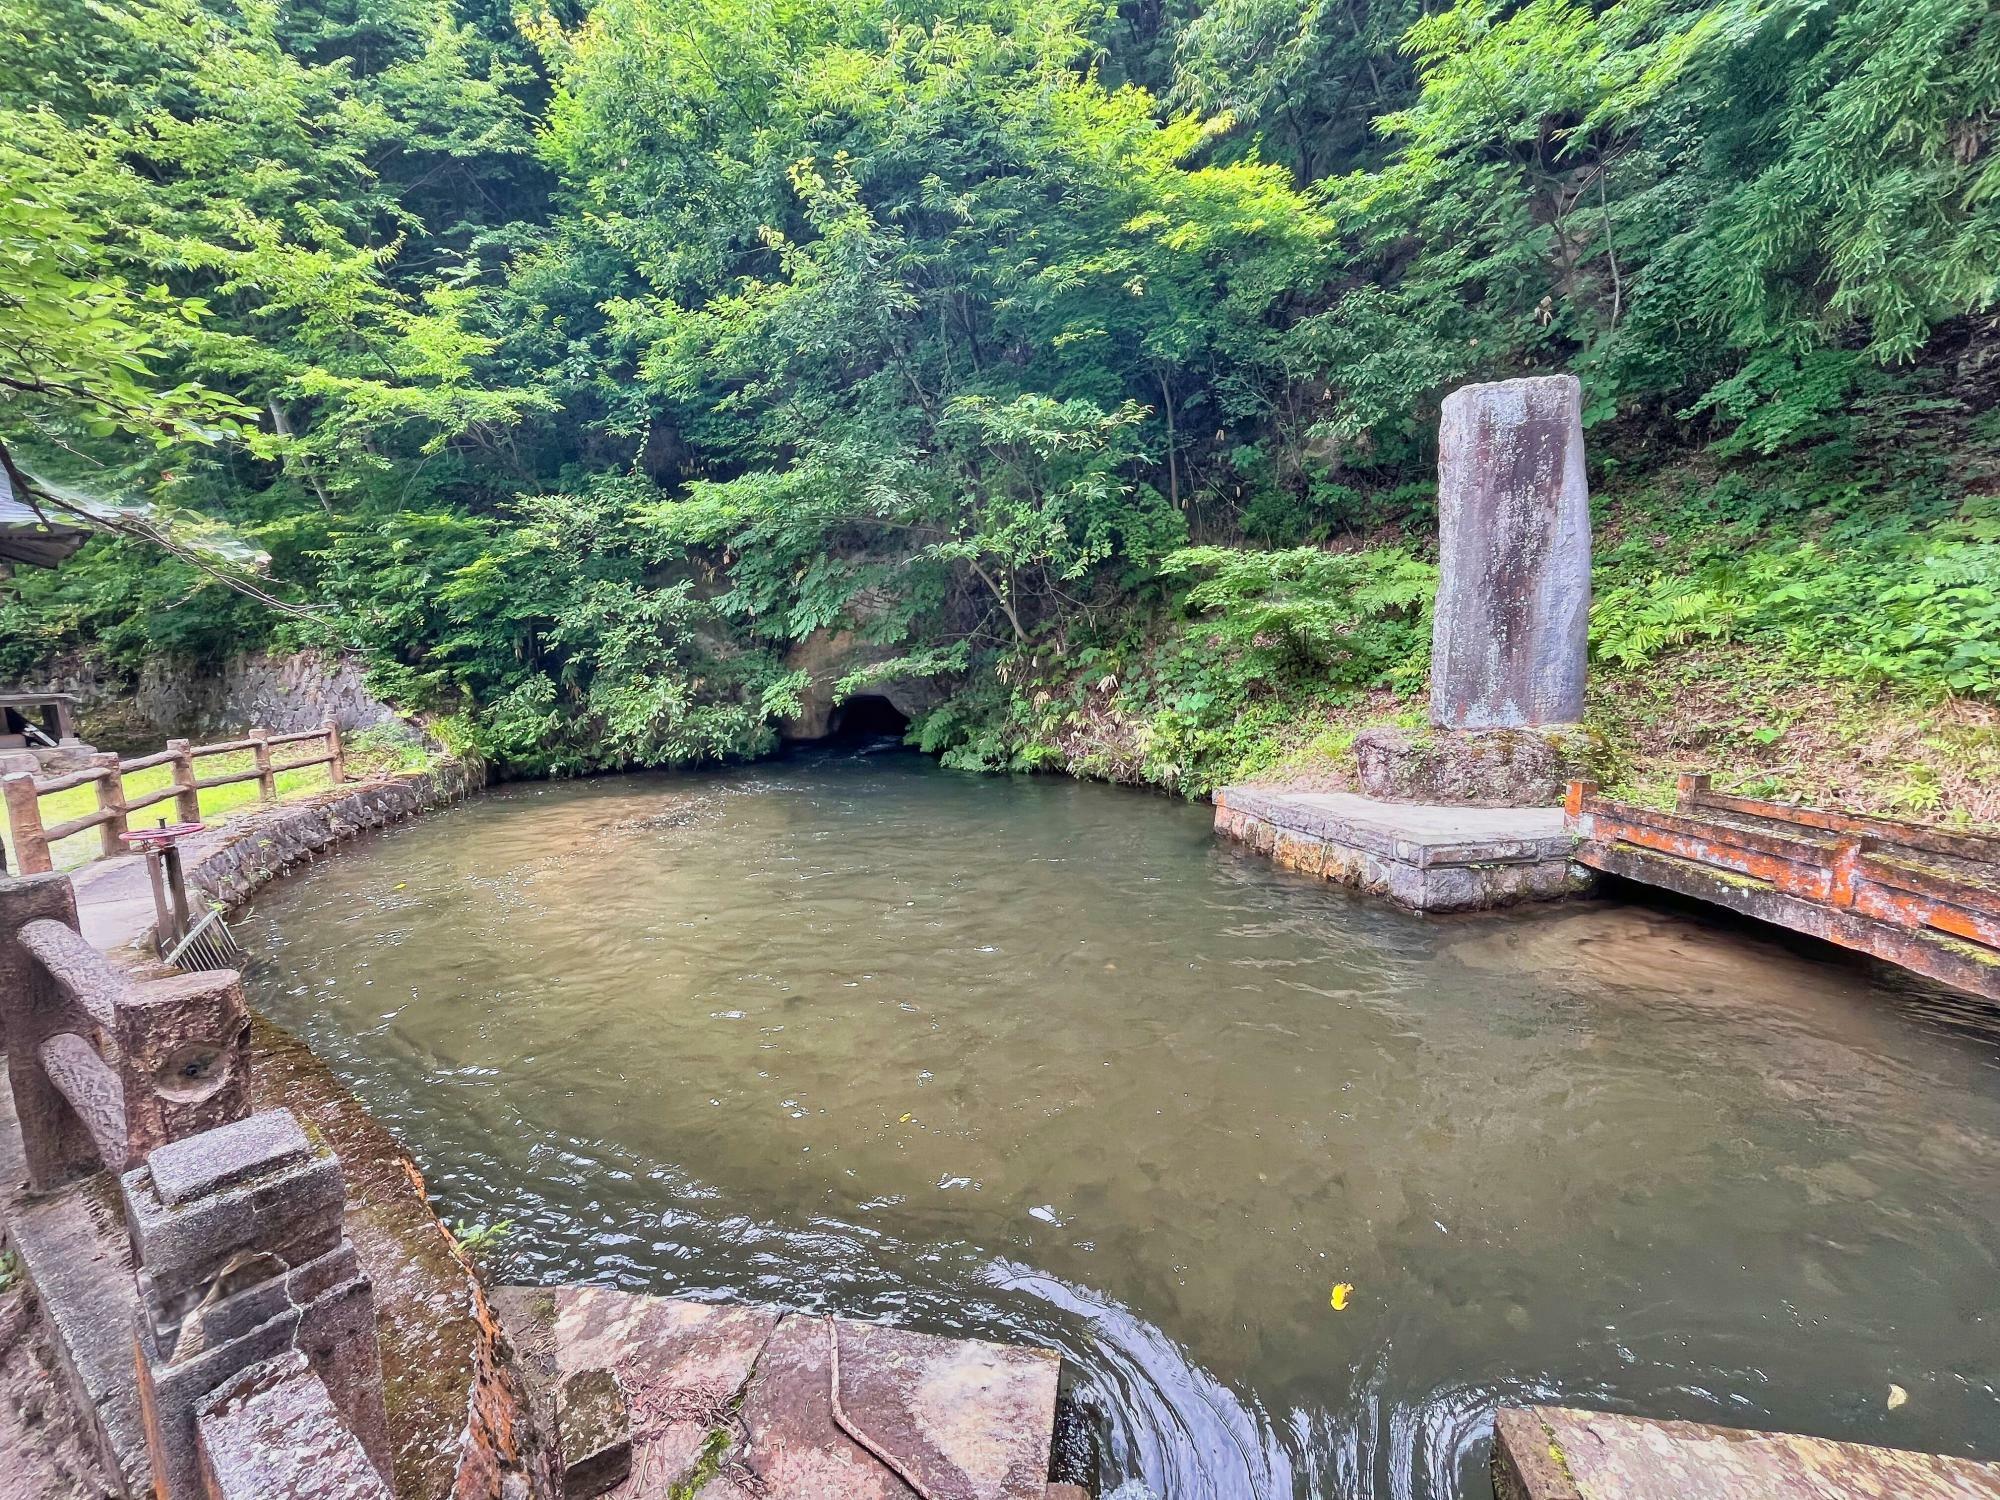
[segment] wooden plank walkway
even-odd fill
[[[1677,808],[1671,812],[1604,798],[1590,782],[1571,783],[1565,809],[1566,825],[1579,842],[1573,858],[1593,869],[1700,899],[1879,958],[1987,998],[2000,999],[2000,838],[1716,793],[1705,776],[1682,776]]]
[[[1496,1500],[1893,1500],[2000,1500],[2000,1465],[1789,1434],[1732,1429],[1692,1422],[1666,1421],[1552,1406],[1502,1407],[1496,1415],[1493,1472]]]

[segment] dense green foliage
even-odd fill
[[[1102,765],[1195,790],[1262,753],[1279,723],[1422,686],[1436,405],[1463,380],[1564,368],[1583,378],[1607,540],[1593,640],[1613,671],[1726,642],[1794,670],[1936,697],[2000,695],[2000,584],[1991,460],[2000,370],[2000,21],[1981,0],[1456,1],[1240,0],[1098,7],[1070,0],[618,1],[510,14],[466,0],[0,0],[0,436],[16,488],[138,501],[185,545],[166,560],[137,540],[94,542],[69,566],[0,585],[0,677],[82,650],[117,670],[160,650],[212,657],[277,635],[365,650],[384,689],[508,766],[544,772],[758,753],[809,686],[786,649],[827,628],[855,633],[843,687],[880,675],[928,678],[939,703],[914,736],[964,765]],[[254,577],[201,546],[215,522],[269,556]]]

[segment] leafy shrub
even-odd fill
[[[1641,666],[1698,640],[1741,641],[1772,645],[1802,673],[1890,683],[1922,695],[2000,696],[2000,526],[1990,501],[1970,503],[1950,522],[1923,530],[1895,520],[1841,534],[1837,544],[1822,540],[1720,556],[1683,575],[1659,572],[1600,591],[1592,611],[1592,645],[1597,656],[1625,667]]]
[[[1428,642],[1427,609],[1436,589],[1436,567],[1400,547],[1341,553],[1305,548],[1270,553],[1201,546],[1168,554],[1161,571],[1173,578],[1198,577],[1183,599],[1185,611],[1202,619],[1213,641],[1255,675],[1312,670],[1338,686],[1410,685],[1421,679]]]

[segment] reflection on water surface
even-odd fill
[[[2000,1343],[1990,1306],[2000,1252],[2000,1046],[1991,1014],[1692,917],[1593,903],[1496,918],[1422,921],[1285,874],[1210,837],[1207,809],[1062,780],[975,780],[896,754],[811,757],[725,772],[513,787],[376,838],[265,894],[243,936],[265,959],[261,1004],[306,1037],[416,1151],[448,1216],[517,1221],[511,1274],[769,1300],[1059,1346],[1104,1429],[1106,1481],[1137,1475],[1167,1496],[1479,1496],[1493,1404],[1536,1397],[2000,1458]]]

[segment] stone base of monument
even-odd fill
[[[1217,830],[1266,852],[1282,865],[1379,894],[1420,912],[1466,911],[1564,895],[1586,888],[1592,876],[1572,856],[1560,802],[1570,780],[1601,780],[1591,736],[1579,727],[1585,705],[1590,590],[1590,513],[1578,379],[1562,374],[1470,385],[1444,399],[1439,426],[1439,582],[1432,617],[1429,727],[1422,730],[1373,729],[1356,737],[1358,779],[1366,795],[1227,787],[1215,797]]]
[[[1603,780],[1597,738],[1575,725],[1457,730],[1431,726],[1418,731],[1384,727],[1365,730],[1354,740],[1359,783],[1364,794],[1384,801],[1512,808],[1552,807],[1560,803],[1571,780]]]
[[[1470,911],[1569,895],[1589,888],[1592,874],[1570,858],[1574,845],[1560,807],[1491,807],[1390,802],[1351,793],[1322,793],[1236,785],[1215,792],[1215,828],[1288,868],[1348,885],[1423,912]]]

